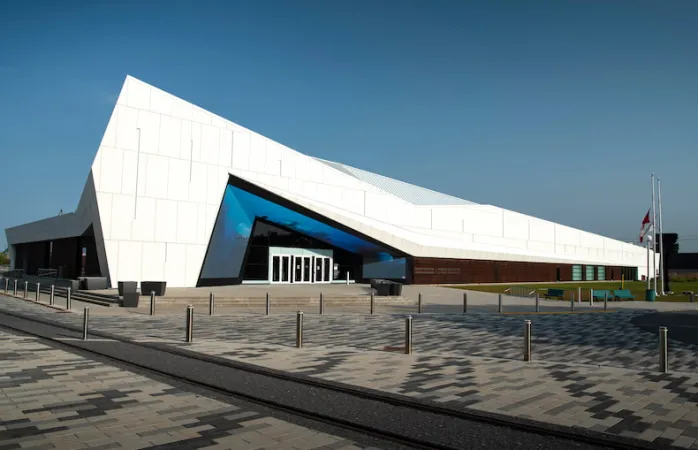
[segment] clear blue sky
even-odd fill
[[[307,154],[342,162],[481,203],[488,203],[625,240],[636,240],[642,219],[650,203],[650,171],[662,177],[665,231],[682,233],[682,250],[698,249],[698,179],[698,1],[517,1],[299,0],[118,2],[120,6],[68,1],[5,1],[0,8],[0,162],[4,184],[0,229],[74,209],[124,77],[132,75]]]

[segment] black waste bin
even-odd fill
[[[123,307],[137,308],[139,305],[139,300],[140,294],[137,292],[124,292],[123,298],[120,301],[120,306]]]
[[[125,292],[136,292],[137,290],[137,282],[135,281],[119,281],[118,284],[118,294],[120,297],[124,295]]]
[[[380,279],[376,279],[371,281],[371,288],[375,290],[375,296],[390,296],[391,283],[389,281]]]
[[[141,293],[144,295],[150,295],[151,292],[155,292],[155,296],[164,296],[166,289],[166,281],[141,281]]]
[[[390,287],[390,295],[393,296],[401,296],[402,288],[402,284],[398,282],[391,282]]]

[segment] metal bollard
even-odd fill
[[[695,302],[695,293],[693,292],[690,293],[690,297],[689,301],[692,303]]]
[[[319,313],[320,315],[324,314],[324,297],[323,293],[320,293],[319,306]]]
[[[571,311],[574,311],[575,309],[575,304],[574,306],[575,300],[575,296],[573,292],[571,295],[571,304],[570,302]]]
[[[668,332],[667,327],[659,327],[659,371],[663,373],[668,373],[668,349],[667,334]]]
[[[590,289],[590,306],[593,306],[594,304],[594,290],[592,289]]]
[[[69,287],[67,288],[66,305],[66,310],[71,310],[71,288]]]
[[[185,342],[189,343],[193,342],[193,319],[194,309],[192,305],[188,305],[186,311],[186,331]]]
[[[373,291],[371,291],[370,296],[370,314],[373,315],[375,310],[375,296]]]
[[[209,298],[209,316],[210,316],[214,315],[215,309],[215,299],[214,294],[215,293],[211,292]]]
[[[150,296],[150,306],[149,315],[153,316],[155,311],[155,291],[151,291]]]
[[[346,277],[346,285],[349,285],[350,283],[350,276],[348,271],[347,270]]]
[[[13,294],[16,298],[17,295],[17,291],[18,281],[16,278],[14,281],[14,287]]]
[[[412,316],[407,316],[405,323],[405,354],[412,354]]]
[[[463,314],[466,314],[467,312],[468,305],[467,300],[467,293],[463,293]]]
[[[88,340],[88,332],[89,312],[89,307],[85,307],[84,309],[83,324],[83,340]]]
[[[531,343],[531,320],[525,320],[524,323],[525,324],[524,329],[524,347],[523,360],[529,362],[527,361],[531,361],[532,352]]]
[[[40,283],[37,282],[36,287],[36,292],[35,301],[38,302],[40,301]]]
[[[582,288],[580,287],[578,287],[578,302],[581,303],[582,301]]]
[[[28,281],[25,281],[24,286],[23,298],[26,299],[28,295]]]
[[[501,313],[503,312],[503,294],[500,293],[498,297],[498,312]]]
[[[604,295],[604,309],[606,312],[608,305],[608,293],[607,291]]]
[[[3,280],[5,281],[4,292],[6,294],[8,293],[9,285],[9,280],[10,279],[6,278]]]
[[[53,306],[55,303],[55,286],[53,285],[51,285],[49,303],[49,305]]]
[[[298,348],[302,348],[303,344],[303,314],[305,314],[301,311],[297,311],[296,332],[296,347]]]
[[[267,316],[270,315],[270,305],[271,307],[270,300],[270,295],[268,291],[266,294],[266,309],[265,313]]]
[[[535,312],[540,312],[540,294],[537,292],[536,291],[535,298]]]
[[[418,300],[418,313],[422,314],[422,295],[423,294],[419,293]]]

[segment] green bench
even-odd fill
[[[623,290],[614,290],[613,292],[614,300],[634,300],[634,296],[632,294],[630,290],[625,289]]]
[[[613,300],[614,295],[611,291],[607,290],[593,290],[593,299],[596,300],[602,301],[607,296],[608,300]]]
[[[564,295],[565,291],[562,289],[550,289],[550,287],[544,295],[544,298],[555,298],[564,299]]]

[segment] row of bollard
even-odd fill
[[[66,310],[70,310],[72,307],[72,292],[70,286],[66,290]],[[55,285],[50,285],[49,304],[51,306],[55,306]],[[41,301],[41,284],[36,282],[36,287],[34,299],[37,303]],[[13,285],[12,292],[12,296],[19,297],[18,292],[18,280],[15,278]],[[24,299],[29,299],[28,281],[25,281],[22,297]],[[5,279],[4,293],[7,295],[10,289],[9,284],[9,279]]]
[[[668,327],[659,327],[659,371],[666,374],[669,370],[668,365]],[[532,320],[524,320],[524,335],[523,360],[527,362],[532,361]],[[188,305],[186,311],[186,322],[185,327],[186,333],[185,340],[188,344],[193,342],[193,327],[194,309],[192,305]],[[404,350],[405,354],[412,354],[412,315],[405,318],[405,343]],[[303,311],[298,311],[296,318],[296,348],[303,348],[303,321],[304,315]],[[88,340],[89,314],[89,308],[85,306],[83,314],[83,340]],[[209,305],[209,315],[213,315],[215,311],[215,299],[214,294],[210,292]],[[71,310],[71,289],[67,287],[66,304],[66,310]],[[150,296],[150,315],[154,315],[155,293],[153,290]],[[463,313],[467,313],[468,308],[467,293],[463,293]],[[51,285],[49,305],[54,305],[55,286]],[[324,314],[324,296],[320,293],[320,314]],[[266,299],[266,314],[270,315],[270,298],[267,292]],[[37,282],[35,301],[40,302],[40,284]],[[420,292],[418,299],[418,312],[422,313],[422,296]],[[499,294],[499,313],[503,311],[502,294]],[[25,281],[24,294],[23,298],[27,299],[28,291],[28,282]],[[374,296],[371,292],[371,315],[374,311]],[[536,292],[536,312],[539,312],[539,294]],[[13,289],[15,298],[17,295],[17,286],[18,280],[15,279]],[[5,278],[5,294],[9,289],[9,280]],[[607,295],[604,295],[604,310],[607,310]],[[571,310],[574,311],[574,301],[575,297],[573,294],[571,302]]]
[[[659,372],[668,373],[668,331],[667,327],[659,327]],[[528,362],[532,361],[532,320],[524,320],[523,347],[523,361]],[[411,315],[405,317],[404,354],[412,354],[413,345],[413,326],[412,328],[413,319]],[[193,319],[194,309],[192,305],[188,305],[186,311],[185,342],[189,343],[193,343]],[[303,333],[304,315],[303,311],[298,311],[296,315],[296,348],[303,348]],[[87,325],[89,310],[85,307],[84,330],[84,339],[87,339]],[[464,311],[467,311],[467,296],[464,296]]]
[[[210,292],[209,297],[209,315],[215,315],[215,296],[213,292]],[[265,315],[271,315],[271,300],[270,295],[267,291],[265,299]],[[375,296],[374,292],[370,292],[370,302],[369,311],[370,315],[375,315]],[[323,293],[320,293],[319,302],[319,314],[323,315],[325,312],[325,298]],[[150,315],[154,315],[155,311],[155,292],[151,290],[150,297]],[[423,313],[424,305],[422,295],[420,292],[418,296],[417,310],[419,314]],[[463,313],[467,313],[468,307],[467,293],[463,293]],[[502,300],[500,294],[500,304],[499,311],[502,312]],[[37,288],[37,296],[38,294],[38,286]]]
[[[503,300],[503,294],[498,294],[498,313],[504,313]],[[537,291],[535,294],[535,312],[538,313],[540,312],[540,295]],[[570,311],[575,312],[575,297],[574,292],[571,297],[570,304]],[[608,293],[604,293],[604,305],[603,307],[604,311],[608,311]],[[467,312],[467,297],[464,293],[464,306],[463,313]],[[590,305],[593,305],[593,291],[590,302]]]

